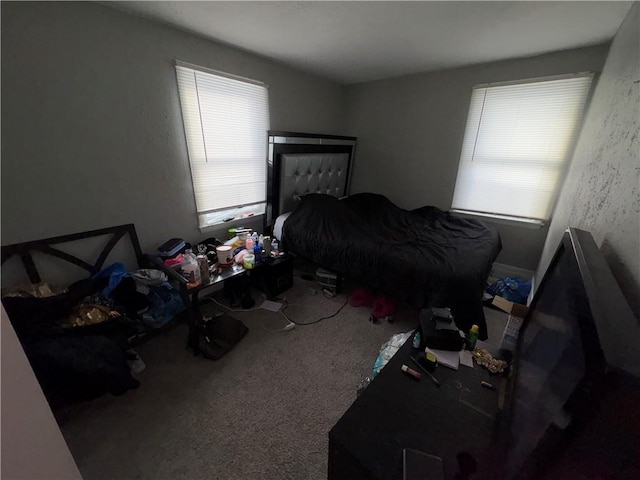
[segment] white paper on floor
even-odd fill
[[[273,312],[279,312],[282,306],[282,303],[266,300],[264,300],[264,301],[260,306],[261,309],[264,309]]]

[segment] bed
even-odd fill
[[[327,269],[339,272],[361,285],[391,297],[420,307],[431,306],[452,307],[459,329],[468,330],[472,324],[479,324],[481,340],[487,338],[486,324],[482,307],[482,293],[493,262],[502,248],[498,232],[486,223],[427,206],[410,211],[399,208],[384,196],[372,193],[360,193],[349,196],[349,183],[355,149],[355,138],[337,137],[342,142],[350,142],[350,151],[345,154],[345,144],[341,142],[333,152],[329,147],[319,154],[314,147],[304,149],[306,139],[312,138],[327,147],[334,138],[328,137],[326,141],[303,134],[279,135],[287,140],[287,148],[279,149],[276,136],[270,136],[271,212],[275,217],[269,219],[275,236],[281,240],[284,249],[306,258]]]

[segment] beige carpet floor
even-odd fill
[[[326,479],[328,432],[355,399],[357,385],[369,375],[380,347],[392,334],[413,329],[417,325],[418,311],[404,306],[396,315],[394,323],[370,324],[368,309],[346,306],[338,316],[314,325],[281,332],[272,331],[283,327],[287,321],[279,314],[262,310],[230,313],[249,327],[249,333],[228,355],[216,362],[193,356],[185,347],[187,328],[180,326],[136,349],[148,366],[139,376],[141,387],[120,397],[106,396],[59,412],[58,417],[62,430],[84,479]],[[287,313],[295,320],[305,322],[334,313],[345,300],[344,294],[328,300],[315,291],[316,284],[296,277],[294,287],[286,294],[290,303]],[[499,342],[505,319],[499,312],[487,310],[490,340]]]

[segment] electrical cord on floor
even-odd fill
[[[331,315],[314,320],[310,322],[302,323],[304,322],[298,322],[293,320],[287,315],[286,315],[285,311],[289,305],[287,301],[286,296],[283,300],[283,306],[280,312],[290,323],[290,324],[294,324],[299,326],[303,326],[312,325],[328,319],[336,317],[343,309],[348,303],[349,297],[350,296],[346,296],[346,298],[344,302],[336,312]],[[326,298],[331,298],[330,296]]]
[[[234,312],[248,312],[255,311],[261,309],[262,304],[261,302],[258,306],[247,309],[239,309],[230,307],[216,300],[215,298],[211,297],[207,297],[206,300],[214,303],[221,307],[222,307],[229,311]],[[262,294],[261,296],[263,297],[263,301],[266,300],[266,295]]]
[[[249,312],[256,311],[261,309],[262,303],[255,307],[248,309],[235,309],[221,303],[211,296],[212,297],[207,297],[206,301],[210,301],[227,310],[233,312]],[[285,332],[291,330],[295,327],[295,323],[290,321],[286,326],[280,329],[273,329],[267,328],[264,324],[264,317],[261,322],[261,326],[264,330],[275,333]],[[267,299],[265,294],[261,294],[263,301]]]
[[[264,330],[274,333],[280,333],[292,330],[295,326],[295,324],[291,322],[290,322],[284,327],[280,329],[273,329],[267,328],[264,324],[264,318],[263,321],[261,325]]]
[[[336,317],[344,308],[347,304],[350,296],[346,296],[344,303],[339,308],[336,312],[331,315],[319,318],[310,322],[298,322],[291,319],[285,312],[289,305],[298,305],[296,304],[289,304],[285,296],[282,300],[282,307],[279,313],[288,321],[287,325],[281,329],[270,329],[264,326],[264,323],[261,324],[262,328],[267,331],[275,333],[283,332],[292,330],[296,326],[304,326],[316,324],[324,320]],[[261,309],[261,304],[255,307],[248,309],[235,309],[221,303],[212,297],[208,297],[207,300],[211,301],[221,307],[232,312],[249,312],[259,310]],[[323,289],[323,296],[329,299],[335,297],[332,295],[327,295]],[[264,300],[266,299],[266,295],[262,294]],[[278,297],[276,300],[280,300]]]

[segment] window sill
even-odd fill
[[[546,222],[541,220],[533,219],[527,219],[496,214],[492,214],[477,212],[473,212],[461,210],[451,209],[450,212],[461,216],[473,218],[493,223],[514,226],[530,229],[539,229],[545,226]]]
[[[264,214],[254,214],[256,215],[245,217],[239,217],[232,220],[226,221],[222,221],[209,225],[199,226],[200,233],[218,232],[222,230],[226,231],[229,228],[233,228],[237,226],[245,226],[253,223],[258,222],[262,228]]]

